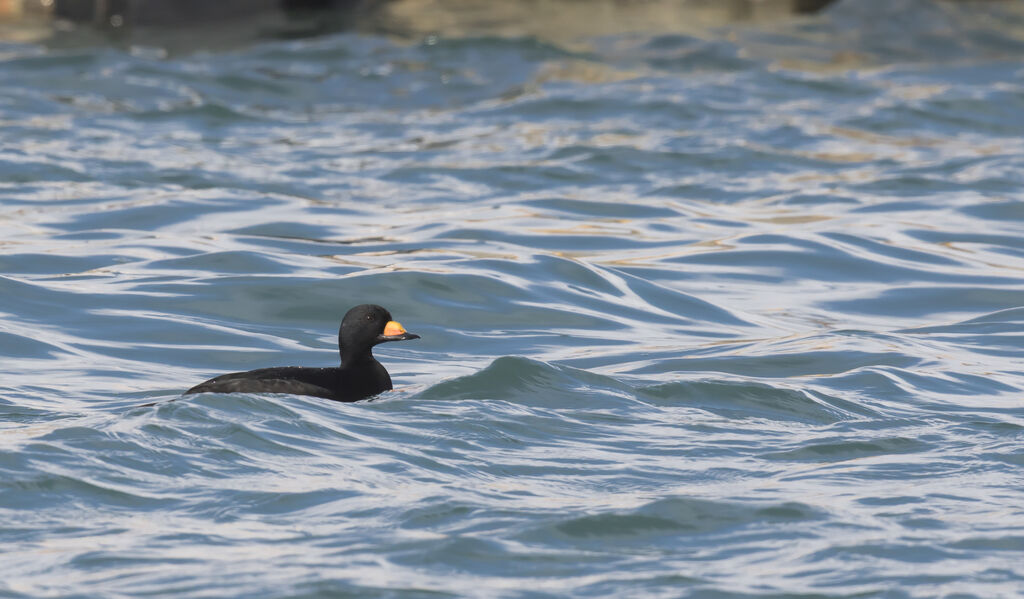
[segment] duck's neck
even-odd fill
[[[343,351],[340,353],[341,363],[341,367],[346,369],[355,367],[371,365],[377,363],[376,359],[373,356],[371,351],[367,351],[359,354],[349,354]]]

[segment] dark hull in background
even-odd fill
[[[206,0],[52,0],[54,17],[76,22],[103,25],[175,26],[248,17],[255,14],[281,11],[288,12],[295,11],[351,9],[361,6],[378,3],[371,0],[225,0],[213,2]]]
[[[388,0],[37,0],[0,0],[0,41],[40,42],[63,44],[89,43],[98,36],[134,44],[163,47],[173,52],[236,46],[255,39],[305,37],[353,29],[378,30],[379,10]]]

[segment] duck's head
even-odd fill
[[[351,308],[343,318],[339,331],[339,350],[341,354],[342,364],[365,355],[371,355],[372,346],[385,342],[418,339],[418,335],[407,332],[401,324],[393,320],[389,312],[379,305],[363,304]]]

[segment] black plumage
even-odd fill
[[[393,388],[387,369],[372,356],[372,347],[384,342],[417,339],[418,335],[409,333],[398,323],[392,320],[390,313],[381,306],[365,304],[350,309],[343,318],[339,331],[340,366],[327,368],[285,367],[267,368],[218,376],[189,389],[184,394],[211,392],[222,393],[278,393],[313,396],[344,402],[358,401]]]

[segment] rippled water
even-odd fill
[[[564,42],[535,36],[339,34],[171,54],[145,44],[4,44],[0,51],[0,591],[5,596],[1010,597],[1024,594],[1024,31],[1019,4],[953,6],[908,1],[879,16],[886,4],[845,2],[815,18],[707,30],[702,35],[625,33]],[[335,364],[337,322],[350,305],[370,301],[383,304],[421,340],[377,348],[397,387],[375,400],[346,405],[298,396],[208,394],[179,398],[180,391],[217,373],[269,366]]]

